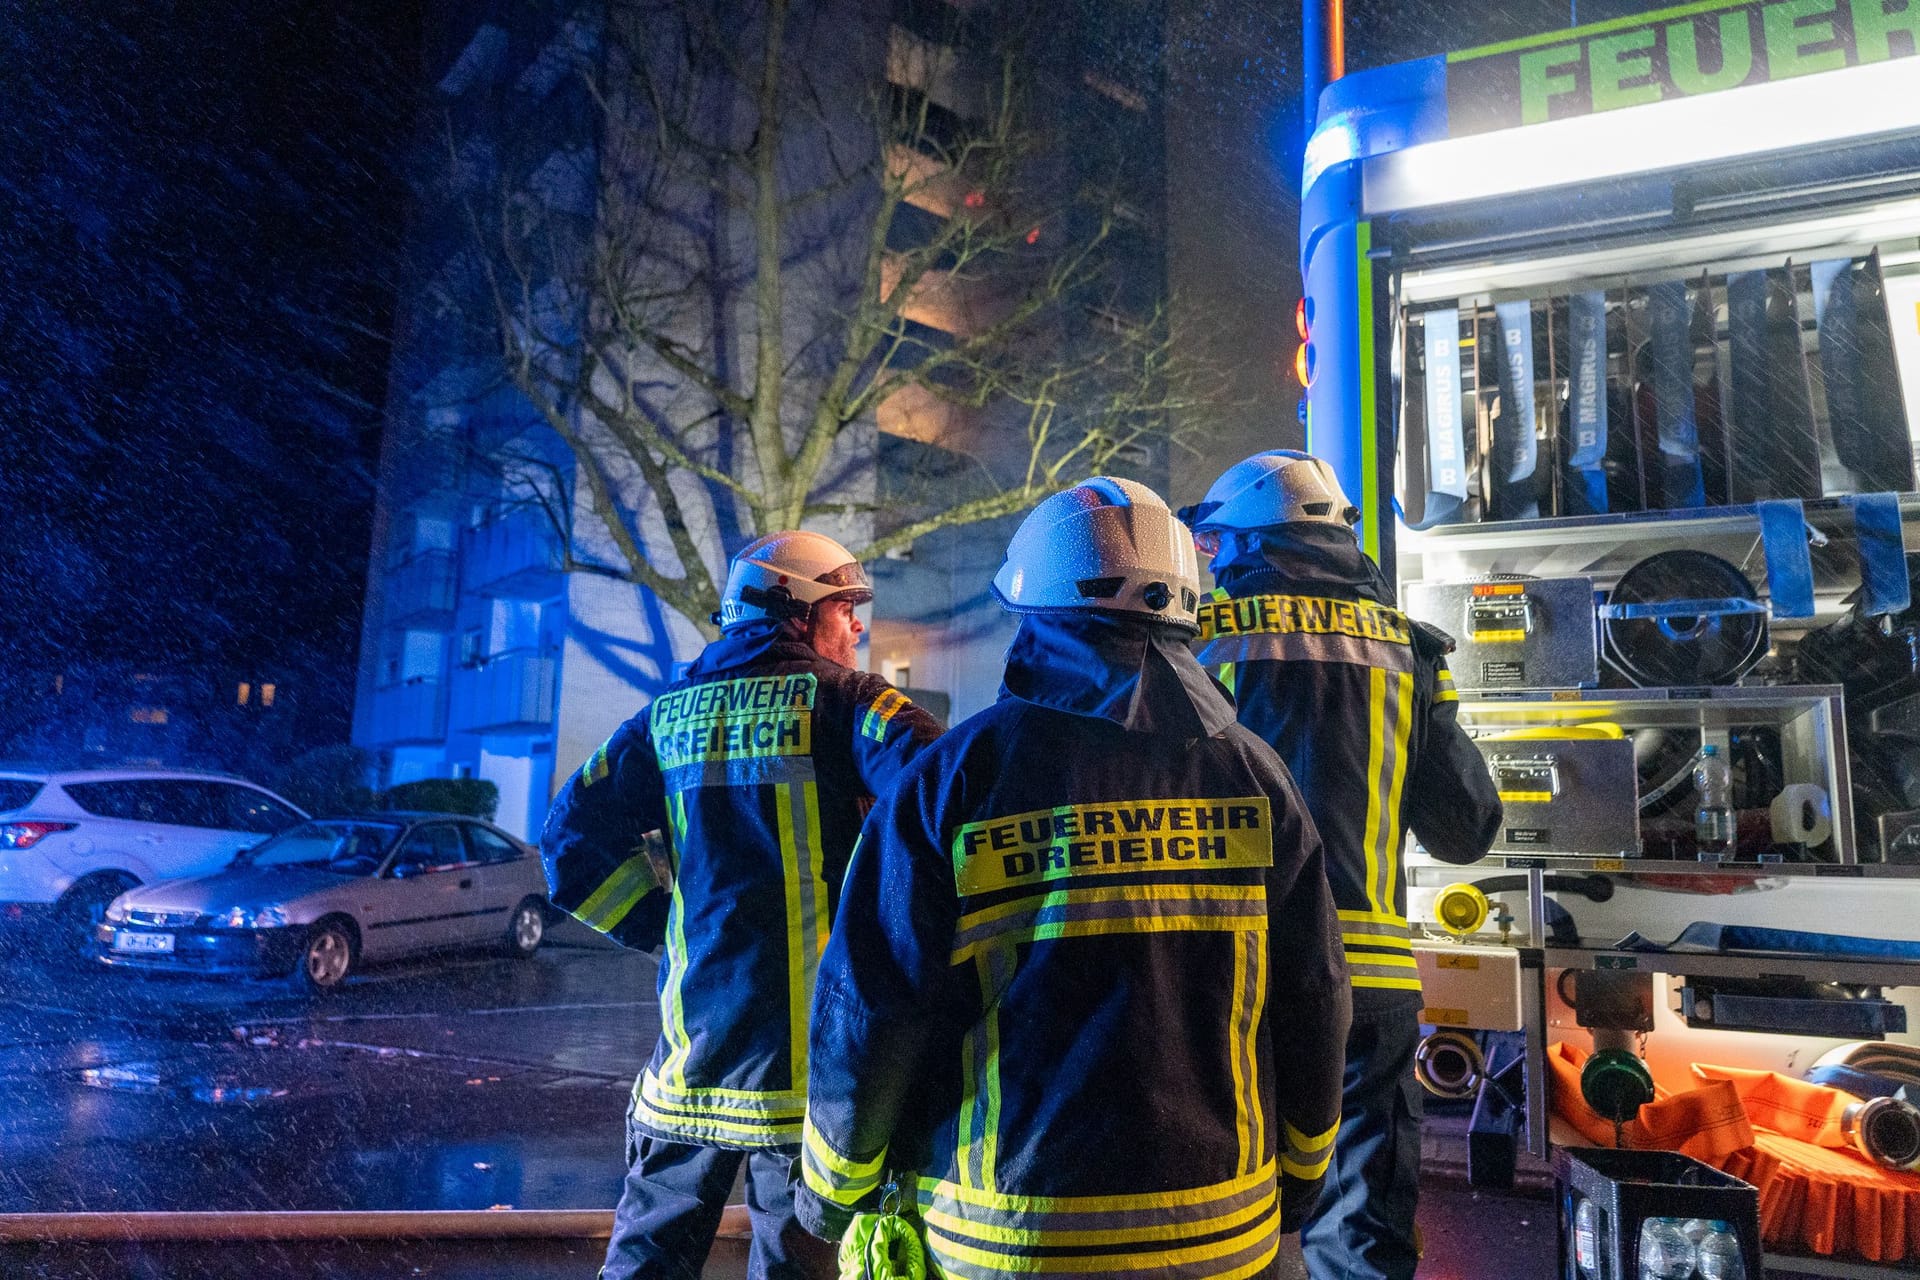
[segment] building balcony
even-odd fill
[[[468,591],[501,599],[544,600],[557,594],[561,551],[551,522],[542,510],[520,507],[463,534],[463,573]]]
[[[373,696],[373,713],[370,736],[374,745],[387,746],[443,742],[446,736],[448,698],[445,685],[436,680],[418,679],[376,690]]]
[[[474,667],[456,673],[451,721],[457,731],[474,733],[545,732],[552,728],[556,706],[558,663],[556,658],[527,648],[493,655]]]
[[[385,610],[387,622],[394,625],[450,625],[455,602],[455,561],[450,551],[429,551],[417,554],[389,572],[386,585]]]

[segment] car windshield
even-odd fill
[[[401,826],[395,823],[348,821],[316,821],[299,824],[236,858],[237,864],[258,867],[295,867],[320,868],[350,875],[373,874]]]

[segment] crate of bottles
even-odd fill
[[[1689,1157],[1671,1152],[1561,1147],[1555,1154],[1562,1280],[1762,1280],[1757,1190],[1753,1186]]]

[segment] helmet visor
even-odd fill
[[[821,599],[845,599],[855,604],[860,604],[873,600],[874,594],[871,583],[862,566],[857,561],[845,564],[816,577],[816,582],[838,589]]]

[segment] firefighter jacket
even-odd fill
[[[872,1207],[889,1172],[914,1188],[932,1261],[951,1278],[1056,1271],[1122,1276],[1248,1276],[1275,1256],[1283,1203],[1300,1207],[1316,1192],[1337,1128],[1349,995],[1317,836],[1293,785],[1271,750],[1233,722],[1230,703],[1191,658],[1184,631],[1137,621],[1031,616],[1021,622],[998,703],[945,735],[878,804],[863,830],[816,987],[799,1217],[817,1235],[838,1237],[852,1212]]]
[[[748,1149],[790,1146],[799,1142],[806,1084],[806,1034],[810,992],[839,888],[864,809],[941,730],[937,722],[881,677],[840,667],[770,625],[731,631],[706,649],[687,674],[619,729],[560,790],[542,834],[542,848],[553,904],[624,945],[647,949],[666,942],[659,978],[662,1035],[633,1092],[633,1120],[650,1134],[682,1142]],[[665,828],[664,866],[647,856],[645,834]]]
[[[1352,983],[1368,1003],[1417,999],[1420,987],[1411,950],[1401,853],[1404,833],[1410,826],[1426,851],[1447,862],[1467,864],[1483,856],[1497,833],[1502,807],[1483,759],[1455,718],[1458,699],[1445,657],[1452,640],[1392,608],[1392,592],[1346,530],[1332,526],[1291,531],[1285,540],[1270,535],[1215,573],[1222,587],[1200,603],[1201,657],[1235,692],[1241,723],[1277,749],[1299,786],[1322,837]]]

